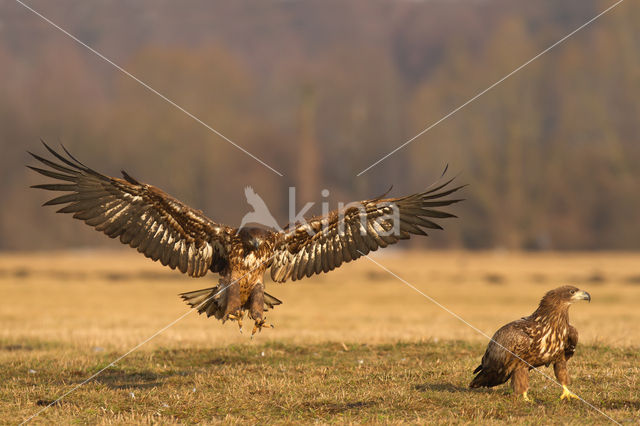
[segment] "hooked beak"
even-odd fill
[[[572,300],[578,301],[579,300],[586,300],[589,302],[591,301],[591,297],[589,293],[581,290],[574,294],[574,295],[572,298]]]

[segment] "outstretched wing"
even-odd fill
[[[58,213],[73,213],[73,217],[81,220],[112,238],[119,238],[121,242],[135,248],[149,258],[194,277],[204,276],[210,268],[214,271],[221,269],[226,261],[226,247],[229,237],[235,230],[216,224],[199,211],[189,207],[155,187],[139,182],[123,171],[123,179],[105,176],[85,166],[77,160],[64,148],[68,158],[58,153],[43,142],[46,148],[59,162],[51,161],[32,153],[33,157],[49,169],[27,166],[45,176],[70,183],[39,184],[32,187],[48,190],[70,192],[44,203],[44,205],[64,205]]]
[[[276,245],[271,270],[272,279],[277,282],[283,282],[288,279],[297,280],[331,270],[378,249],[408,238],[412,234],[427,235],[424,229],[443,229],[433,219],[451,218],[456,216],[438,209],[462,200],[446,198],[463,187],[461,186],[450,188],[451,179],[423,192],[403,197],[384,199],[380,197],[351,204],[341,210],[332,211],[328,215],[311,219],[300,225],[289,225],[281,235]]]

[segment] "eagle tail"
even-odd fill
[[[499,385],[505,383],[509,379],[510,375],[506,376],[490,369],[483,369],[482,365],[480,365],[474,370],[473,374],[477,374],[470,383],[468,387],[472,388],[487,387],[491,387]]]
[[[221,303],[221,296],[222,292],[218,290],[220,286],[213,287],[179,294],[180,296],[187,304],[193,308],[197,308],[199,314],[206,313],[207,317],[214,315],[217,319],[221,319],[224,313],[224,309]],[[282,301],[271,295],[265,292],[264,295],[265,311],[267,307],[272,309],[276,306],[282,304]]]
[[[487,387],[492,386],[488,383],[490,382],[488,374],[485,373],[487,372],[483,370],[481,365],[474,370],[473,374],[477,374],[470,383],[468,387],[472,388]]]
[[[207,317],[214,315],[217,319],[221,318],[224,312],[220,302],[220,295],[218,289],[219,286],[208,288],[179,294],[180,296],[187,304],[193,308],[197,308],[199,314],[206,313]]]
[[[264,293],[264,302],[268,307],[272,309],[276,306],[282,304],[282,301],[281,301],[273,296],[265,292]]]

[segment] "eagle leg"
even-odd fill
[[[253,286],[248,302],[245,306],[249,310],[249,314],[250,318],[257,321],[262,319],[264,310],[264,287],[262,283],[258,282]]]
[[[554,372],[556,377],[562,386],[563,388],[563,392],[559,400],[568,399],[566,400],[575,399],[579,399],[575,394],[570,391],[567,387],[569,383],[569,377],[567,367],[567,363],[565,359],[562,359],[554,363]]]
[[[241,332],[242,330],[242,321],[244,314],[240,300],[240,289],[237,280],[232,282],[226,286],[226,303],[225,312],[222,318],[223,322],[230,320],[237,321]]]
[[[273,328],[273,325],[267,324],[263,315],[265,310],[264,305],[264,287],[263,283],[259,282],[253,287],[249,301],[249,316],[255,321],[252,333],[252,337],[257,332],[262,330],[264,328]]]
[[[528,370],[525,364],[523,363],[517,366],[512,375],[511,382],[512,387],[515,395],[519,396],[522,395],[525,401],[530,402],[528,395],[527,397],[528,383]]]

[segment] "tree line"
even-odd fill
[[[287,222],[289,186],[296,186],[297,208],[312,200],[318,214],[322,200],[336,203],[375,197],[393,185],[392,195],[418,192],[437,179],[447,163],[465,188],[465,202],[452,209],[461,218],[445,223],[446,231],[414,244],[432,247],[530,249],[639,249],[640,118],[640,4],[624,3],[362,175],[357,174],[610,5],[600,1],[536,2],[491,0],[483,2],[333,1],[273,2],[190,2],[188,6],[142,1],[119,6],[107,2],[92,6],[64,0],[55,6],[39,5],[45,15],[284,175],[280,177],[15,3],[2,4],[0,34],[0,150],[0,250],[22,250],[114,245],[87,228],[39,206],[47,197],[27,187],[42,180],[26,169],[27,150],[43,153],[38,140],[64,144],[85,163],[112,176],[122,169],[204,211],[214,220],[236,226],[248,210],[243,187],[252,186],[283,225]]]

